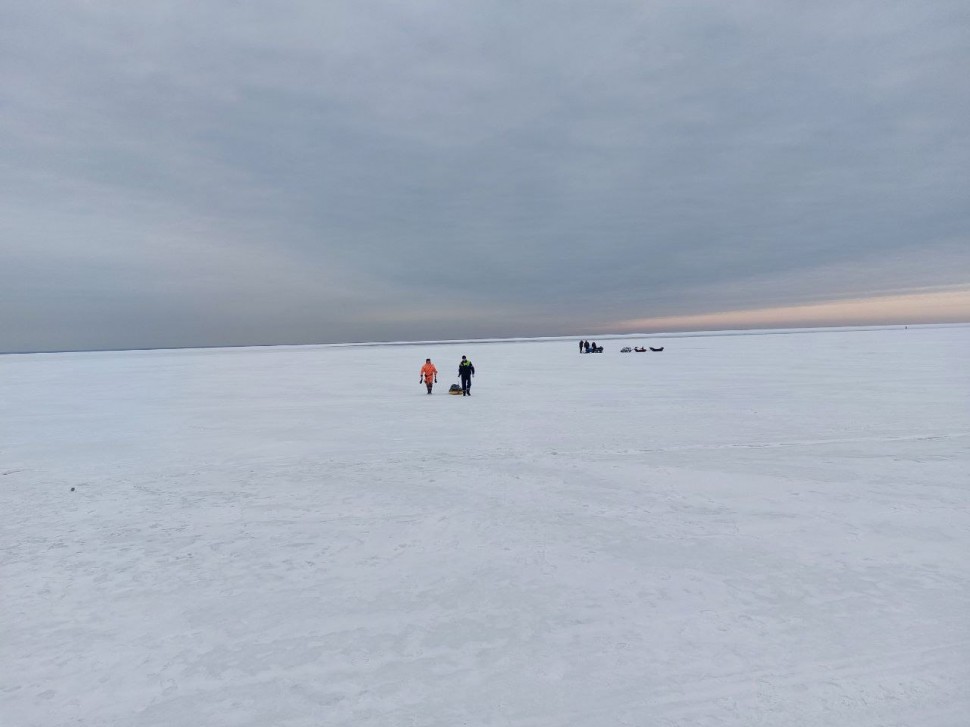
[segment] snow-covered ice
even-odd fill
[[[970,327],[605,340],[605,354],[579,356],[575,341],[368,347],[305,347],[1,356],[0,361],[0,615],[0,723],[9,727],[501,725],[528,726],[966,726],[970,713]],[[463,352],[478,368],[471,399],[446,395]],[[417,380],[426,355],[442,370],[439,387],[429,398]],[[666,345],[664,353],[618,353],[633,341]]]

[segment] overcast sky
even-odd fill
[[[340,0],[263,3],[179,1],[157,3],[0,0],[0,351],[598,334],[679,326],[739,312],[781,311],[831,309],[847,323],[860,322],[859,301],[912,301],[911,320],[969,320],[970,304],[970,7],[966,0],[650,1]],[[938,295],[956,303],[932,313],[919,302]]]

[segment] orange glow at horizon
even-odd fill
[[[783,307],[719,312],[703,314],[631,319],[608,324],[608,328],[624,331],[638,331],[654,329],[692,330],[759,327],[776,327],[909,324],[970,322],[970,289],[963,289],[843,300]]]

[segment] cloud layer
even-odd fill
[[[627,321],[790,306],[970,284],[970,116],[968,14],[964,2],[827,2],[774,5],[757,2],[412,2],[291,2],[256,8],[228,2],[175,2],[144,8],[120,3],[0,2],[0,68],[3,80],[0,121],[0,351],[570,334]]]

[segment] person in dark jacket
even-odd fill
[[[463,355],[459,364],[459,368],[458,373],[460,378],[463,396],[470,396],[471,379],[475,373],[474,364]]]

